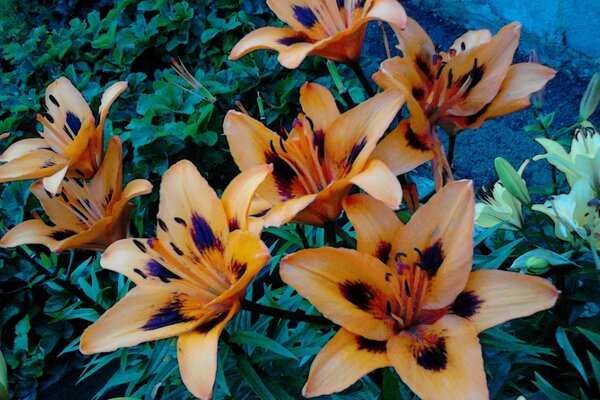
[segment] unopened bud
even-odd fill
[[[592,77],[585,91],[580,104],[579,113],[580,119],[583,121],[587,120],[595,111],[600,101],[600,72],[596,72]]]
[[[525,265],[527,271],[532,274],[540,274],[548,270],[549,262],[542,258],[535,256],[531,256],[526,260]]]
[[[536,92],[531,95],[531,103],[533,107],[539,111],[543,108],[544,103],[545,87],[540,90]],[[529,57],[529,62],[534,63],[541,64],[541,61],[539,55],[536,50],[531,50]]]
[[[531,198],[525,182],[511,164],[506,160],[500,157],[499,157],[494,160],[494,166],[502,184],[510,194],[522,203],[529,205],[531,204]]]

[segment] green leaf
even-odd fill
[[[536,379],[533,383],[536,387],[546,395],[549,399],[556,400],[577,400],[576,398],[570,395],[560,391],[555,388],[547,381],[540,375],[536,372],[533,373]]]
[[[596,333],[580,327],[576,328],[583,334],[599,349],[600,349],[600,334]]]
[[[201,42],[204,43],[208,42],[209,41],[216,36],[220,32],[218,29],[210,28],[205,30],[204,30],[201,35]]]
[[[558,254],[549,250],[542,248],[536,248],[525,253],[518,257],[513,263],[509,269],[513,269],[525,271],[536,274],[545,272],[549,268],[544,268],[540,271],[530,271],[531,263],[531,258],[537,258],[545,261],[547,265],[557,266],[558,265],[569,265],[580,266],[567,258],[573,254],[573,250],[562,254]]]
[[[383,369],[383,375],[382,396],[383,400],[393,400],[398,399],[399,395],[400,389],[398,378],[390,368]]]
[[[587,384],[589,384],[587,375],[584,367],[582,363],[575,352],[567,336],[564,328],[559,327],[556,332],[556,338],[559,345],[562,349],[568,362],[572,364],[577,370]]]
[[[297,357],[281,344],[263,335],[256,332],[246,331],[239,331],[232,335],[230,341],[235,343],[260,347],[264,348],[282,356],[296,360],[297,360]]]
[[[24,318],[19,321],[16,325],[15,330],[14,351],[18,351],[20,350],[26,352],[29,350],[28,338],[28,334],[30,330],[30,320],[28,315],[26,314]]]
[[[237,365],[244,380],[261,400],[276,400],[275,396],[270,392],[268,388],[264,382],[257,373],[254,368],[249,361],[246,356],[240,356],[237,361]]]
[[[473,263],[476,268],[474,269],[498,269],[506,260],[511,255],[514,248],[525,239],[522,238],[508,243],[505,245],[495,250],[488,255],[474,255]]]
[[[594,376],[598,390],[600,390],[600,363],[594,355],[588,351],[587,350],[587,354],[589,358],[591,363]]]

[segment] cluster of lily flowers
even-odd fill
[[[514,231],[523,231],[525,227],[522,209],[523,205],[530,206],[532,210],[545,214],[554,222],[554,236],[568,244],[575,249],[586,249],[594,254],[600,249],[600,134],[592,125],[585,125],[576,129],[568,153],[559,142],[546,138],[537,138],[536,141],[546,150],[545,154],[534,156],[533,161],[545,160],[564,175],[570,188],[570,192],[553,196],[541,204],[533,204],[527,190],[525,181],[520,179],[523,189],[521,193],[507,190],[502,182],[495,183],[491,192],[484,196],[484,200],[476,205],[476,225],[487,228],[502,224],[499,228]],[[529,163],[525,161],[518,170],[519,178]]]
[[[177,355],[183,382],[193,395],[203,399],[211,398],[216,374],[218,338],[226,325],[240,310],[247,286],[270,261],[269,250],[260,237],[263,228],[292,222],[323,226],[337,220],[344,211],[356,233],[357,249],[325,247],[298,251],[282,259],[280,277],[340,328],[314,360],[302,395],[310,397],[342,391],[374,369],[393,366],[403,381],[422,399],[481,399],[489,397],[478,334],[489,327],[554,306],[559,292],[546,279],[498,270],[472,271],[475,203],[472,181],[455,181],[437,132],[439,126],[450,135],[481,126],[485,120],[528,107],[531,94],[543,88],[556,72],[537,63],[510,64],[519,42],[520,25],[512,22],[493,36],[488,30],[470,31],[457,39],[447,52],[438,51],[424,30],[407,16],[397,0],[267,0],[267,4],[289,27],[264,27],[248,34],[232,49],[232,60],[263,47],[277,51],[281,65],[295,69],[310,53],[349,65],[357,62],[369,20],[384,20],[396,31],[402,56],[385,60],[372,79],[384,90],[342,114],[331,91],[321,85],[306,82],[299,91],[302,111],[282,136],[245,113],[229,111],[223,127],[234,159],[241,171],[219,197],[190,161],[183,160],[170,167],[162,177],[156,235],[152,238],[128,238],[127,231],[130,199],[152,191],[150,182],[135,179],[122,189],[122,145],[118,137],[112,137],[103,155],[103,126],[110,106],[127,85],[123,81],[112,85],[102,97],[98,126],[85,100],[67,79],[61,78],[48,87],[43,106],[41,139],[24,139],[13,144],[1,155],[0,182],[39,178],[31,187],[50,221],[39,216],[10,229],[0,241],[2,248],[37,243],[57,252],[68,249],[103,250],[101,266],[127,276],[136,286],[83,333],[79,347],[84,354],[106,352],[148,341],[177,336]],[[397,177],[431,160],[438,193],[419,208],[418,200],[409,222],[404,225],[395,214],[403,199],[403,189]],[[557,152],[556,145],[545,141],[549,161],[568,169],[579,157]],[[405,102],[411,115],[383,137]],[[574,139],[598,143],[598,136],[581,133]],[[558,211],[562,200],[556,197],[546,212]],[[569,200],[582,190],[574,180]],[[598,191],[598,175],[589,178]]]

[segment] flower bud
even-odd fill
[[[595,111],[600,101],[600,72],[596,72],[592,77],[585,91],[580,104],[579,113],[580,119],[583,121],[587,120]]]
[[[533,107],[539,111],[542,110],[544,103],[545,87],[540,90],[536,92],[531,95],[531,103]],[[541,64],[541,61],[539,55],[535,49],[530,52],[529,59],[529,63],[534,63]]]
[[[522,203],[529,205],[531,204],[531,198],[525,182],[511,164],[506,160],[500,157],[499,157],[494,160],[494,165],[499,178],[506,190],[518,200]]]
[[[527,272],[535,275],[543,273],[547,271],[549,266],[549,262],[542,258],[536,256],[532,256],[527,259],[525,263],[525,267]]]

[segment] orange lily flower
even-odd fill
[[[267,4],[279,18],[287,23],[290,27],[264,27],[256,30],[245,36],[233,49],[229,57],[233,61],[248,53],[260,49],[271,49],[279,52],[278,60],[283,66],[291,69],[297,68],[308,55],[312,54],[343,63],[354,63],[359,57],[368,22],[374,20],[384,21],[398,29],[404,29],[407,14],[397,0],[267,0]]]
[[[403,103],[403,97],[398,91],[385,91],[341,115],[330,91],[318,84],[307,83],[302,86],[300,93],[300,102],[306,115],[301,113],[294,122],[292,130],[283,137],[278,135],[248,115],[231,110],[225,118],[224,129],[233,158],[242,171],[259,165],[273,164],[273,174],[259,187],[257,192],[263,205],[264,226],[279,226],[293,218],[297,222],[321,226],[328,221],[333,221],[341,214],[341,202],[354,184],[395,210],[402,200],[402,190],[394,174],[379,160],[368,160],[370,154]]]
[[[388,136],[378,149],[378,155],[383,162],[397,158],[397,153],[392,151],[392,147],[407,144],[409,153],[402,156],[426,160],[436,156],[442,165],[445,161],[441,144],[435,132],[435,126],[439,125],[451,136],[462,130],[478,128],[488,119],[495,118],[529,107],[531,94],[542,89],[555,74],[554,70],[537,63],[528,62],[511,65],[519,40],[521,27],[519,23],[512,23],[505,26],[494,36],[487,30],[469,31],[455,41],[448,52],[436,52],[435,47],[426,32],[412,19],[408,17],[406,29],[396,30],[400,43],[399,48],[403,53],[403,57],[394,57],[383,62],[378,72],[372,78],[382,88],[399,90],[405,95],[410,116],[410,124],[406,124]],[[446,173],[451,175],[451,171],[446,164]]]
[[[109,87],[103,94],[99,111],[100,120],[97,127],[90,107],[81,94],[66,77],[61,77],[48,86],[42,105],[45,111],[43,115],[38,114],[37,119],[45,128],[39,133],[42,138],[24,139],[12,144],[0,157],[0,162],[6,162],[0,169],[0,182],[42,178],[43,187],[54,195],[58,192],[65,176],[90,179],[98,169],[102,159],[103,137],[103,127],[111,105],[127,87],[127,82],[118,82]]]
[[[506,321],[552,307],[559,292],[545,279],[505,271],[483,270],[472,272],[474,195],[471,181],[451,182],[414,213],[408,224],[403,225],[392,211],[377,201],[362,194],[347,197],[343,205],[356,230],[358,250],[330,248],[303,250],[285,257],[281,263],[281,277],[328,318],[342,327],[314,359],[303,394],[310,397],[342,391],[366,374],[378,368],[393,366],[406,384],[422,399],[487,399],[488,395],[478,333]]]
[[[157,237],[150,239],[123,239],[111,245],[101,257],[101,267],[124,274],[137,285],[83,333],[80,344],[81,353],[87,354],[106,352],[152,340],[178,336],[177,355],[183,381],[192,394],[203,399],[211,398],[216,371],[218,339],[227,322],[239,311],[245,288],[270,259],[269,251],[258,236],[247,231],[249,204],[256,188],[272,169],[266,165],[242,173],[226,188],[221,200],[190,162],[184,159],[165,171],[161,185]]]
[[[110,140],[105,158],[97,173],[88,184],[84,179],[74,178],[64,178],[62,193],[53,195],[44,188],[41,181],[35,182],[29,189],[37,197],[53,225],[48,225],[40,218],[26,221],[9,230],[0,240],[0,247],[13,247],[25,244],[41,244],[56,252],[75,248],[101,250],[113,242],[126,236],[128,228],[128,215],[132,205],[129,201],[133,198],[151,192],[152,186],[148,181],[141,179],[132,181],[122,191],[122,146],[120,138],[116,136]]]

